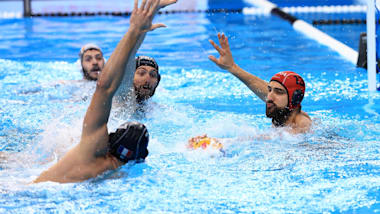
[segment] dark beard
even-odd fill
[[[82,71],[85,79],[88,80],[93,81],[97,81],[98,79],[99,78],[94,78],[89,75],[89,72],[85,71],[82,67]]]
[[[281,108],[277,107],[274,103],[274,110],[270,112],[269,112],[267,107],[266,109],[266,116],[270,118],[272,118],[272,122],[275,127],[279,127],[284,126],[291,112],[288,108]]]
[[[143,105],[148,98],[149,100],[149,97],[147,96],[143,96],[137,93],[136,96],[136,100],[138,104]]]
[[[146,100],[147,100],[152,96],[151,94],[147,95],[144,95],[140,93],[139,92],[138,88],[135,87],[135,91],[136,99],[137,103],[141,105],[142,104],[144,104]]]

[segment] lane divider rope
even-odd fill
[[[357,64],[358,56],[358,52],[354,50],[346,45],[323,32],[306,22],[295,17],[279,8],[274,4],[268,1],[264,0],[246,0],[246,2],[251,4],[254,6],[261,8],[271,14],[278,16],[283,19],[289,22],[293,27],[296,31],[300,32],[306,36],[328,47],[338,53],[346,59],[355,65]],[[247,10],[243,10],[243,13],[248,11]],[[246,13],[244,14],[249,14],[249,11]]]
[[[350,13],[359,12],[364,13],[368,10],[366,5],[337,5],[335,6],[310,6],[290,7],[283,7],[282,10],[287,13]]]

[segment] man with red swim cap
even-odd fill
[[[301,102],[304,96],[305,90],[305,83],[301,76],[294,72],[288,71],[279,72],[272,77],[269,83],[245,71],[237,65],[234,62],[230,49],[227,37],[223,34],[218,34],[218,37],[221,48],[210,39],[210,42],[221,56],[217,59],[213,55],[208,58],[221,68],[230,72],[245,84],[261,99],[266,102],[266,113],[267,117],[272,118],[272,124],[276,127],[289,127],[291,133],[301,133],[309,130],[312,122],[309,116],[305,112],[301,111]]]

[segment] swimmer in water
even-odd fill
[[[266,116],[272,119],[272,125],[275,127],[286,127],[289,132],[295,134],[309,132],[312,122],[308,114],[301,110],[301,103],[303,99],[305,91],[305,83],[301,76],[294,72],[288,71],[279,72],[272,77],[269,83],[245,71],[236,64],[235,63],[229,46],[228,39],[224,34],[218,34],[219,42],[221,46],[219,47],[214,41],[210,40],[210,42],[220,55],[219,58],[212,56],[208,58],[221,68],[228,71],[240,80],[262,100],[266,103]]]
[[[218,34],[219,42],[221,46],[219,47],[214,41],[210,40],[210,42],[220,55],[219,58],[212,56],[208,58],[221,68],[228,71],[240,80],[262,100],[266,103],[266,116],[272,119],[272,123],[274,127],[288,127],[291,134],[302,133],[309,131],[312,122],[308,114],[301,110],[301,103],[303,99],[305,91],[305,83],[301,76],[294,72],[288,71],[279,72],[272,77],[269,83],[245,71],[236,64],[235,63],[229,46],[228,39],[224,34]]]
[[[115,96],[122,102],[127,100],[128,95],[136,98],[137,104],[142,104],[154,95],[156,89],[161,79],[157,62],[152,57],[142,56],[135,57],[137,51],[136,47],[128,60],[124,79]],[[105,61],[102,50],[95,44],[90,43],[83,46],[80,51],[79,56],[81,64],[81,70],[83,74],[83,79],[91,81],[97,81],[99,76],[105,65]],[[139,47],[143,41],[139,41],[137,47]],[[132,78],[134,82],[131,82]]]
[[[311,120],[307,113],[301,111],[301,103],[303,99],[305,91],[305,83],[301,76],[294,72],[288,71],[279,72],[272,77],[269,83],[245,71],[234,62],[227,38],[224,34],[218,34],[219,42],[221,46],[219,47],[214,41],[210,40],[210,42],[220,55],[220,57],[209,56],[209,59],[221,68],[228,71],[240,80],[262,100],[266,103],[266,116],[272,119],[272,125],[275,127],[285,127],[288,132],[293,134],[304,133],[308,132],[312,124]],[[201,136],[193,137],[188,140],[188,147],[193,149],[200,144],[207,146],[209,145],[202,143],[208,139],[212,139],[223,147],[222,140],[228,140],[226,139],[209,138],[206,134]],[[259,136],[244,138],[238,138],[239,141],[257,139],[270,139],[270,136]]]
[[[142,41],[146,32],[166,26],[162,24],[152,24],[152,19],[159,9],[163,7],[176,2],[176,0],[143,0],[139,9],[138,6],[138,0],[135,0],[134,7],[130,20],[130,26],[127,32],[118,44],[105,67],[101,73],[97,82],[97,86],[87,111],[84,119],[81,140],[75,147],[70,150],[55,164],[44,172],[34,180],[34,183],[50,181],[62,183],[79,182],[95,177],[109,170],[114,170],[131,160],[139,161],[144,160],[148,153],[147,147],[149,138],[148,132],[143,124],[135,123],[128,123],[124,124],[113,133],[108,133],[107,123],[109,118],[112,104],[112,99],[122,80],[125,70],[127,60],[132,54],[139,40]]]
[[[81,63],[81,69],[83,76],[84,79],[92,81],[96,81],[105,65],[105,59],[104,59],[102,50],[95,44],[90,43],[85,45],[81,48],[79,55],[79,59]]]

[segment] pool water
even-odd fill
[[[77,81],[82,77],[76,62],[80,47],[85,43],[94,42],[101,46],[107,59],[127,29],[129,20],[123,17],[61,18],[43,18],[0,20],[0,86],[2,90],[0,97],[0,150],[12,155],[0,165],[0,213],[60,213],[69,212],[92,213],[148,213],[153,212],[176,213],[291,213],[351,212],[365,213],[380,212],[380,186],[380,93],[369,94],[366,71],[356,67],[334,52],[294,31],[289,24],[274,16],[246,16],[242,14],[190,14],[159,15],[155,21],[164,23],[169,27],[150,32],[138,53],[155,57],[160,66],[162,79],[144,117],[132,115],[115,108],[109,123],[110,130],[114,130],[123,120],[135,120],[145,123],[150,133],[149,155],[145,163],[124,166],[119,170],[82,183],[70,184],[43,183],[34,185],[27,185],[79,141],[82,120],[94,88],[94,83]],[[291,136],[271,127],[271,121],[265,117],[265,104],[232,75],[216,67],[206,56],[216,53],[207,39],[216,40],[217,31],[229,35],[231,47],[236,63],[246,70],[266,80],[279,71],[292,70],[304,77],[307,87],[302,109],[312,117],[314,124],[311,134]],[[216,150],[189,150],[186,146],[188,138],[205,133],[213,137],[233,139],[225,143],[224,154]],[[255,140],[251,137],[270,134],[272,140]],[[332,32],[338,37],[345,38],[346,31]],[[351,33],[359,35],[361,30],[353,28]]]

